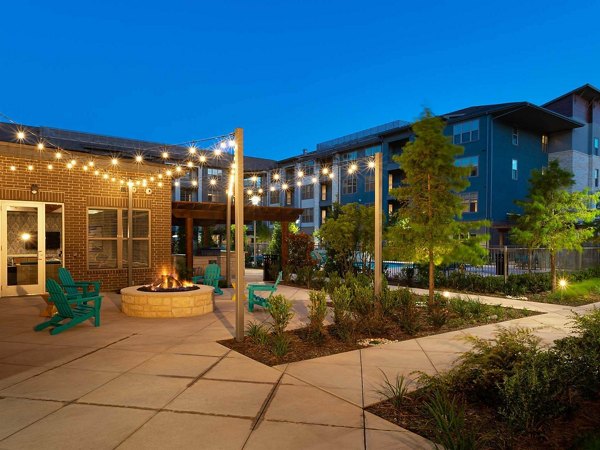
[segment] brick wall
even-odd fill
[[[122,189],[121,185],[83,171],[80,165],[69,171],[65,166],[65,162],[59,164],[54,161],[47,161],[35,153],[35,149],[20,147],[14,144],[0,143],[0,200],[11,200],[64,203],[64,263],[76,280],[101,280],[103,291],[119,289],[128,285],[128,269],[87,269],[87,207],[127,207],[127,189]],[[162,188],[153,183],[148,184],[153,192],[149,196],[142,187],[133,194],[135,208],[149,209],[151,220],[150,268],[133,268],[134,285],[151,282],[162,270],[171,270],[171,184],[166,179]],[[142,177],[146,171],[148,176],[159,171],[160,166],[151,166],[147,164],[139,168],[131,164],[120,164],[119,172],[120,176]],[[35,195],[30,192],[32,184],[38,184],[39,192]],[[47,170],[48,162],[53,163],[53,170]],[[29,164],[35,165],[33,171],[26,170]],[[16,171],[9,170],[11,165],[18,166]],[[80,155],[79,161],[86,159],[86,155]]]

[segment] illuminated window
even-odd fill
[[[304,208],[301,217],[301,222],[304,224],[308,223],[312,223],[314,219],[314,212],[313,208],[306,208],[305,210]]]
[[[548,152],[549,139],[548,135],[543,134],[541,137],[541,143],[542,151],[544,152]]]
[[[512,166],[511,164],[512,170],[512,180],[518,180],[518,160],[514,159],[512,159]]]
[[[327,199],[327,184],[321,184],[321,201],[326,201]]]
[[[301,198],[302,200],[311,199],[314,197],[314,186],[313,184],[309,184],[301,187]]]

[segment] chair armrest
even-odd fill
[[[247,289],[251,289],[255,291],[272,291],[276,290],[276,287],[273,285],[265,285],[249,284]]]
[[[91,285],[93,285],[96,291],[99,291],[100,289],[101,282],[99,281],[76,281],[75,284],[77,286],[84,287],[88,287]]]
[[[78,304],[86,303],[90,301],[94,301],[94,302],[103,300],[101,296],[95,296],[93,297],[88,297],[74,298],[73,300]]]

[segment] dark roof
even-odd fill
[[[227,207],[226,203],[173,201],[172,204],[172,221],[173,225],[184,225],[185,219],[189,218],[194,220],[194,224],[199,226],[204,225],[225,224]],[[244,219],[245,223],[249,223],[255,220],[260,221],[272,221],[295,222],[304,211],[300,208],[246,205],[244,207]]]
[[[508,122],[526,129],[550,133],[563,131],[584,126],[579,122],[550,110],[533,104],[528,102],[511,102],[507,103],[475,106],[466,108],[442,115],[450,123],[458,122],[485,115],[491,115],[505,122]]]
[[[134,139],[117,137],[46,127],[38,127],[0,122],[0,141],[17,143],[16,135],[19,130],[25,131],[25,138],[23,143],[30,145],[37,145],[42,139],[46,147],[63,149],[69,151],[88,153],[100,156],[110,156],[116,152],[133,157],[140,152],[144,153],[145,159],[159,161],[161,152],[167,149],[172,154],[174,159],[184,160],[187,156],[189,150],[185,147]],[[244,161],[244,171],[263,171],[268,170],[276,166],[275,160],[245,156]],[[225,156],[219,160],[211,161],[211,167],[227,167],[231,165],[231,157]]]
[[[544,107],[571,95],[577,95],[582,97],[587,100],[600,100],[600,90],[592,85],[588,83],[564,94],[543,104]]]

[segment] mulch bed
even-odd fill
[[[334,325],[326,326],[325,337],[322,342],[317,343],[309,338],[307,328],[286,331],[285,334],[290,341],[289,352],[281,357],[275,356],[268,345],[261,345],[254,343],[248,336],[241,342],[231,339],[218,341],[223,345],[262,363],[271,366],[316,358],[354,350],[367,347],[357,343],[363,339],[385,339],[393,341],[400,341],[469,328],[476,326],[505,321],[540,314],[535,312],[510,308],[502,308],[508,317],[493,320],[486,316],[479,319],[461,319],[451,316],[446,325],[441,328],[437,329],[427,323],[425,311],[422,311],[422,328],[418,333],[411,335],[403,331],[397,323],[387,319],[369,331],[357,331],[350,342],[343,341],[337,338]]]
[[[531,434],[513,432],[499,416],[495,410],[483,404],[465,403],[467,422],[478,438],[478,448],[494,450],[500,449],[533,450],[597,449],[600,444],[600,398],[580,400],[578,408],[566,416],[547,421],[540,429]],[[388,401],[383,401],[365,409],[399,426],[414,432],[431,440],[435,439],[435,431],[432,423],[426,415],[424,406],[425,400],[424,396],[419,390],[407,395],[406,403],[399,411]],[[591,435],[595,437],[595,444],[582,445],[582,441]]]

